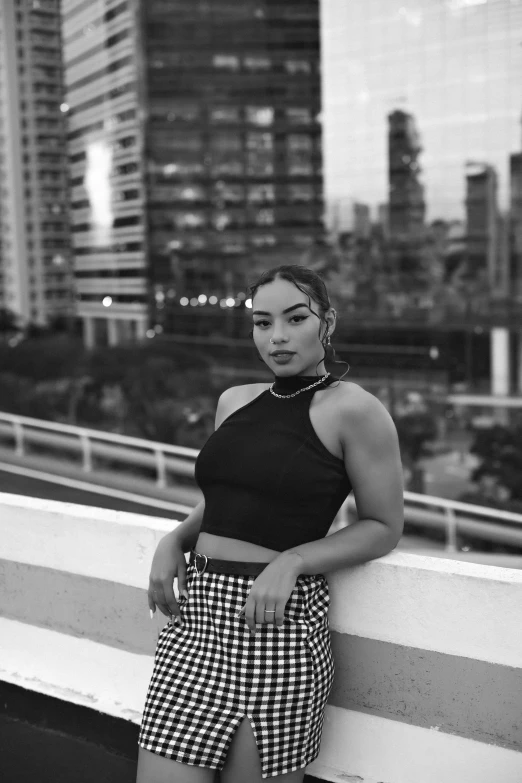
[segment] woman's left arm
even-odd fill
[[[358,521],[322,539],[300,545],[284,551],[276,558],[297,575],[323,573],[358,564],[386,555],[395,548],[401,537],[404,525],[403,504],[403,473],[397,432],[393,420],[384,406],[375,396],[362,389],[357,394],[356,400],[342,406],[340,418],[345,467],[351,482],[358,514]]]
[[[343,403],[340,416],[345,466],[352,485],[359,518],[357,522],[322,539],[296,546],[277,555],[254,581],[247,602],[238,615],[244,614],[251,632],[255,633],[256,623],[271,622],[280,627],[283,623],[285,606],[300,574],[317,574],[359,564],[385,555],[394,549],[401,537],[403,529],[403,475],[397,431],[390,415],[378,399],[360,388],[355,402]],[[271,613],[268,618],[264,610],[268,608]]]

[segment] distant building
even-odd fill
[[[513,292],[522,297],[522,153],[518,153],[510,156],[510,240],[509,244],[510,252],[509,277]]]
[[[422,150],[414,116],[398,109],[388,115],[388,153],[389,195],[389,230],[392,238],[401,239],[415,239],[421,237],[424,231],[425,213],[424,189],[419,180],[421,170],[418,159]]]
[[[371,232],[371,222],[370,209],[368,205],[357,202],[350,198],[343,198],[334,202],[330,209],[330,227],[334,240],[338,239],[342,234],[350,233],[359,238],[368,238]]]
[[[180,315],[193,309],[181,307],[189,301],[205,314],[229,297],[237,297],[256,273],[275,259],[295,262],[324,233],[322,221],[322,153],[321,146],[318,0],[295,3],[170,0],[110,3],[103,13],[98,5],[63,0],[63,23],[70,123],[69,150],[72,169],[74,238],[80,314],[85,323],[88,343],[143,335],[147,329],[177,331]]]
[[[382,233],[383,238],[388,239],[389,235],[389,208],[388,204],[379,204],[377,208],[377,223]]]
[[[0,261],[0,306],[15,312],[23,324],[32,323],[44,326],[58,320],[70,319],[74,312],[73,279],[71,266],[67,170],[63,92],[59,0],[31,3],[2,0],[0,8],[0,121],[2,128],[0,139]]]
[[[466,252],[469,274],[474,277],[481,272],[487,273],[487,278],[492,290],[496,290],[498,285],[499,239],[499,215],[497,199],[497,175],[495,170],[490,164],[469,162],[467,166],[466,183]]]

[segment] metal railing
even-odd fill
[[[99,457],[137,466],[155,468],[157,486],[163,488],[168,486],[168,473],[194,478],[194,464],[199,450],[149,440],[70,425],[60,424],[32,418],[5,413],[0,413],[0,443],[7,438],[14,441],[16,457],[24,457],[27,453],[27,448],[30,444],[42,446],[58,451],[63,459],[64,452],[79,454],[83,471],[90,474],[93,470],[93,458]]]
[[[25,457],[28,453],[28,448],[31,444],[58,451],[61,458],[72,452],[80,456],[82,472],[90,473],[94,470],[94,458],[99,457],[131,465],[154,468],[156,485],[162,488],[169,486],[169,475],[194,478],[194,466],[199,450],[81,427],[57,423],[6,413],[0,413],[0,442],[13,441],[16,457]],[[445,552],[458,552],[458,533],[475,536],[488,541],[522,547],[522,514],[515,513],[438,497],[404,491],[405,521],[421,528],[445,531]],[[341,508],[334,523],[334,528],[340,528],[356,520],[356,504],[351,494]]]

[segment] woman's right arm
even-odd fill
[[[181,622],[179,607],[174,594],[173,586],[174,578],[178,579],[178,592],[180,596],[186,588],[186,565],[185,554],[195,547],[199,534],[204,512],[205,502],[203,498],[180,525],[162,538],[158,544],[153,559],[149,578],[148,599],[150,611],[154,613],[157,606],[165,616],[179,617]],[[215,430],[229,413],[229,408],[233,395],[234,386],[224,391],[221,395],[218,402],[215,421]]]

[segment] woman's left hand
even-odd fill
[[[295,586],[299,570],[300,556],[292,557],[279,556],[272,560],[255,580],[250,590],[249,597],[237,616],[243,615],[252,634],[256,632],[256,623],[265,624],[271,623],[279,627],[283,625],[285,608],[289,598]],[[272,610],[266,614],[265,610]]]

